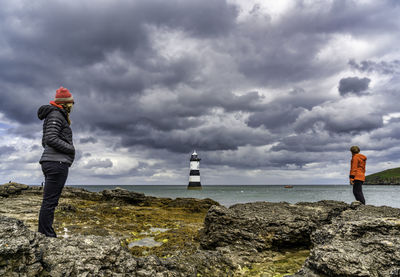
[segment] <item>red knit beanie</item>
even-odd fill
[[[60,87],[57,91],[56,89],[56,93],[54,102],[58,104],[69,103],[74,103],[74,100],[72,95],[69,91],[69,90],[63,87]]]

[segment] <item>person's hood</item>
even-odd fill
[[[359,153],[354,155],[356,156],[355,157],[361,160],[366,161],[367,159],[368,158],[364,155]]]
[[[52,105],[42,105],[38,110],[37,114],[39,119],[41,120],[45,119],[48,115],[50,113],[53,111],[58,109],[59,110],[58,108]]]

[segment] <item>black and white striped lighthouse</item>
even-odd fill
[[[201,189],[200,174],[200,160],[201,160],[198,156],[195,150],[191,156],[190,161],[190,173],[189,180],[188,189]]]

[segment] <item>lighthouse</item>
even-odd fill
[[[201,160],[198,156],[195,150],[194,151],[191,156],[190,161],[190,170],[189,183],[187,188],[190,189],[201,189],[200,174],[200,160]]]

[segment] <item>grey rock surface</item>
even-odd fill
[[[102,194],[105,200],[118,200],[123,201],[127,203],[137,205],[142,203],[146,201],[146,197],[143,193],[139,193],[131,191],[126,190],[126,189],[117,188],[115,189],[102,191]]]
[[[305,246],[311,245],[311,233],[324,224],[328,224],[335,217],[341,214],[349,205],[343,202],[331,201],[321,201],[314,203],[299,203],[295,205],[287,203],[276,203],[260,202],[244,204],[239,204],[226,208],[222,206],[215,206],[210,209],[205,219],[205,227],[200,237],[201,245],[204,249],[216,249],[214,248],[230,245],[242,249],[255,249],[259,251],[275,248]]]
[[[353,205],[351,208],[345,211],[330,224],[322,226],[312,234],[312,248],[310,256],[307,260],[304,267],[296,276],[312,276],[311,273],[320,276],[369,276],[396,277],[400,276],[400,209],[385,207],[380,207],[357,205]]]
[[[303,245],[310,247],[311,253],[302,269],[294,276],[298,277],[333,276],[345,276],[400,277],[400,209],[388,207],[379,207],[360,205],[359,201],[349,205],[342,202],[332,201],[322,201],[314,203],[300,203],[293,205],[286,203],[268,203],[262,202],[236,205],[229,208],[215,206],[210,209],[205,220],[205,226],[200,237],[202,249],[218,249],[222,247],[229,247],[236,250],[259,253],[268,249],[281,249],[295,247]]]
[[[40,261],[41,257],[41,252],[39,248],[39,243],[43,240],[44,236],[31,231],[24,225],[22,221],[16,219],[0,216],[0,276],[12,276],[12,273],[20,273],[27,276],[37,276],[37,274],[43,270],[42,265]]]
[[[135,258],[126,249],[121,247],[119,240],[113,237],[83,236],[76,236],[62,239],[45,237],[41,234],[29,230],[21,220],[0,216],[0,276],[50,276],[54,277],[63,276],[192,276],[195,271],[194,266],[175,259],[166,259],[162,261],[158,257],[152,256],[141,258]]]

